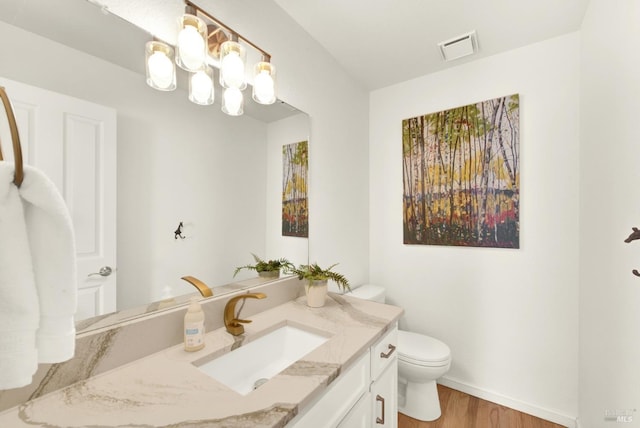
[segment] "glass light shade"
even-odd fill
[[[193,72],[200,70],[205,65],[206,55],[207,25],[203,20],[193,15],[186,14],[178,19],[179,32],[178,34],[176,52],[176,63],[182,68],[188,71]]]
[[[240,89],[236,88],[227,88],[223,90],[222,103],[222,111],[227,114],[233,116],[239,116],[243,114],[243,95]]]
[[[254,67],[254,77],[252,97],[255,101],[261,104],[273,104],[276,100],[275,78],[276,72],[275,66],[268,62],[259,62]]]
[[[226,88],[237,88],[241,90],[245,89],[247,84],[245,77],[246,49],[236,41],[225,41],[220,48],[220,76],[219,81],[222,86]]]
[[[145,49],[146,77],[146,81],[149,86],[157,90],[170,91],[176,89],[176,74],[175,65],[173,61],[174,51],[172,47],[162,42],[156,41],[146,42]]]
[[[206,66],[202,69],[190,75],[189,82],[189,100],[196,104],[203,105],[211,105],[214,101],[214,94],[213,71],[211,67]]]

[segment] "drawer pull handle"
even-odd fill
[[[389,351],[386,354],[382,352],[380,353],[380,357],[385,359],[390,357],[396,349],[396,346],[389,344],[388,347]]]
[[[376,401],[377,401],[381,402],[382,406],[382,416],[381,418],[379,417],[376,418],[376,423],[384,425],[385,423],[385,401],[383,397],[379,395],[376,396]]]

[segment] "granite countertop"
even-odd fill
[[[253,322],[245,325],[245,334],[234,338],[222,328],[205,334],[205,348],[196,352],[185,352],[181,344],[156,353],[102,374],[10,409],[0,414],[0,427],[26,427],[68,428],[77,427],[137,427],[141,428],[176,427],[283,427],[310,402],[321,394],[334,379],[393,326],[403,312],[401,308],[334,294],[330,295],[324,308],[309,308],[304,297],[283,304],[250,317]],[[305,328],[329,337],[326,342],[247,395],[242,395],[203,373],[194,365],[226,353],[266,334],[285,324]]]

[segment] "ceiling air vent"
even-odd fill
[[[461,35],[440,43],[438,43],[442,56],[445,61],[451,61],[476,53],[478,48],[475,30],[474,31]]]

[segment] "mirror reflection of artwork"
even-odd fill
[[[283,170],[282,193],[282,236],[308,237],[308,221],[307,188],[308,164],[308,141],[301,141],[301,142],[285,145],[283,147]]]
[[[403,149],[403,216],[405,244],[441,245],[510,248],[519,248],[519,96],[516,94],[403,120],[402,125]]]

